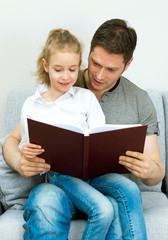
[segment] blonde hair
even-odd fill
[[[45,59],[46,62],[49,63],[49,59],[51,55],[57,51],[63,51],[72,52],[80,55],[80,61],[82,57],[82,47],[80,43],[77,38],[73,35],[67,30],[61,29],[54,29],[49,32],[48,37],[46,41],[45,45],[42,50],[37,60],[37,70],[35,74],[38,78],[38,82],[45,85],[50,86],[50,82],[49,75],[44,69],[42,61],[42,59]]]

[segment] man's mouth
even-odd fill
[[[99,81],[94,78],[94,82],[95,84],[101,86],[99,85],[103,85],[103,82]]]

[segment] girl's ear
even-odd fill
[[[48,64],[44,58],[43,57],[42,61],[44,69],[47,73],[49,72],[48,69]]]

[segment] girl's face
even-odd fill
[[[56,96],[60,96],[69,90],[72,85],[74,85],[77,79],[80,65],[80,54],[78,54],[71,52],[57,51],[51,55],[49,61],[49,65],[43,58],[43,65],[46,72],[48,72],[50,80],[50,89],[55,92]]]

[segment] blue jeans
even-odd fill
[[[79,204],[75,192],[70,189],[67,193],[59,187],[48,183],[44,183],[35,187],[31,192],[28,200],[25,206],[24,217],[26,222],[24,225],[25,230],[24,237],[25,240],[29,239],[56,239],[60,240],[67,239],[70,226],[70,220],[76,217],[76,209],[72,201],[72,195],[76,202],[76,207],[88,214],[91,214],[92,217],[87,225],[84,233],[84,237],[87,236],[90,225],[96,216],[93,217],[92,212],[88,203],[88,210],[85,204]],[[103,198],[102,194],[98,194],[109,207],[112,221],[108,228],[108,230],[105,238],[101,238],[101,233],[100,229],[102,227],[98,225],[98,229],[94,229],[92,225],[92,232],[89,239],[130,239],[145,240],[147,239],[143,214],[140,190],[138,188],[135,183],[123,176],[118,174],[107,174],[89,181],[88,187],[90,185],[107,197]],[[49,177],[51,181],[59,183],[61,181],[55,179],[65,175],[60,175],[55,178],[54,175]],[[67,176],[67,180],[75,179]],[[122,238],[119,236],[122,229]],[[94,234],[100,237],[94,238]],[[109,216],[107,221],[109,225]],[[71,196],[68,196],[70,192]],[[111,201],[111,207],[109,204]],[[86,198],[87,200],[87,193]]]
[[[85,230],[83,234],[82,240],[89,239],[97,240],[98,239],[107,239],[111,240],[115,239],[122,240],[122,233],[120,228],[113,222],[114,216],[114,205],[110,202],[114,202],[112,198],[108,198],[89,184],[90,180],[88,182],[84,182],[83,180],[69,176],[60,174],[59,173],[49,172],[48,177],[49,182],[61,188],[68,195],[74,206],[74,207],[83,212],[88,216],[87,224]],[[108,231],[112,234],[109,236]],[[105,236],[108,235],[108,237]]]

